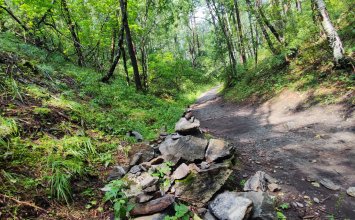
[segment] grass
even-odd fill
[[[210,85],[199,86],[191,81],[186,83],[178,93],[160,96],[152,94],[136,93],[134,86],[128,86],[123,77],[116,73],[115,79],[109,84],[99,82],[103,74],[89,68],[81,68],[65,60],[61,55],[50,53],[25,43],[8,33],[0,33],[0,58],[6,62],[0,63],[0,179],[0,190],[4,195],[15,196],[21,200],[33,202],[35,198],[40,198],[42,202],[50,204],[55,213],[56,217],[67,218],[66,205],[70,205],[70,213],[74,210],[79,212],[78,216],[85,218],[92,215],[96,211],[102,213],[102,204],[98,206],[99,210],[85,208],[87,201],[99,201],[102,194],[99,189],[103,184],[107,167],[114,163],[118,154],[127,156],[130,150],[135,143],[131,138],[126,137],[126,133],[131,130],[135,130],[141,133],[146,140],[154,140],[162,129],[172,132],[175,124],[186,107],[193,102],[198,95]],[[36,217],[39,213],[27,213],[26,207],[19,207],[8,200],[5,205],[0,207],[0,212],[5,217],[30,215]],[[94,189],[90,194],[86,193],[88,189]]]

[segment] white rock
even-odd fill
[[[346,192],[347,192],[348,195],[354,197],[355,197],[355,187],[349,187]]]
[[[251,200],[247,198],[242,197],[238,197],[235,192],[225,192],[223,193],[218,195],[209,205],[209,209],[218,219],[229,220],[239,220],[248,219],[252,210],[253,204]]]

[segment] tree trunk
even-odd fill
[[[253,49],[254,59],[255,65],[257,65],[258,59],[258,46],[256,41],[254,37],[253,25],[252,21],[252,17],[251,15],[252,13],[250,0],[246,0],[247,8],[248,18],[249,22],[249,26],[251,38],[251,42],[252,48]],[[257,35],[257,29],[256,28],[255,33]],[[257,40],[257,36],[256,36],[255,36],[256,38]]]
[[[267,31],[264,26],[262,19],[259,13],[251,6],[250,1],[251,0],[246,0],[250,10],[256,17],[257,23],[258,23],[262,33],[272,53],[275,55],[279,54],[279,52],[274,46]]]
[[[230,42],[230,38],[227,24],[225,24],[223,16],[222,18],[219,11],[218,11],[214,0],[211,0],[212,1],[212,5],[210,1],[210,0],[206,0],[207,4],[208,7],[211,15],[213,16],[213,11],[212,6],[213,6],[215,10],[214,10],[217,17],[217,19],[223,34],[226,41],[229,54],[230,62],[232,66],[232,75],[235,75],[235,72],[237,64],[232,43]],[[214,25],[216,26],[215,22]],[[227,82],[230,83],[232,82]]]
[[[326,6],[323,0],[314,0],[322,20],[322,24],[324,31],[325,31],[329,41],[330,45],[333,50],[333,56],[336,64],[338,65],[340,60],[344,59],[344,51],[343,47],[342,42],[339,36],[330,19],[329,15],[327,11]]]
[[[275,28],[269,21],[266,17],[261,8],[262,7],[258,7],[258,11],[260,15],[262,20],[267,27],[268,27],[271,32],[275,37],[278,41],[278,42],[283,43],[283,40],[281,36]]]
[[[76,32],[76,26],[74,22],[72,21],[70,13],[66,0],[61,0],[64,17],[66,21],[68,28],[71,34],[74,46],[75,49],[78,57],[78,64],[79,66],[83,66],[84,64],[84,57],[81,49],[81,45],[80,40]]]
[[[298,12],[302,12],[302,4],[301,0],[295,0],[296,2],[296,8]]]
[[[244,64],[245,67],[247,63],[247,61],[245,49],[244,39],[242,26],[240,16],[239,8],[238,4],[238,0],[234,0],[234,4],[236,13],[236,17],[237,21],[238,29],[240,44],[240,50],[243,64]]]
[[[136,55],[135,53],[131,35],[131,33],[128,22],[127,7],[127,0],[120,0],[120,5],[122,16],[122,23],[124,27],[125,31],[127,47],[130,56],[131,62],[131,64],[133,68],[135,84],[138,91],[142,91],[143,89],[139,73],[138,65]]]
[[[110,68],[106,75],[101,79],[101,81],[107,83],[111,77],[112,77],[118,63],[121,56],[121,50],[120,50],[122,43],[123,45],[124,31],[124,27],[122,26],[120,30],[118,43],[117,48],[118,49],[117,52],[116,56],[114,58]]]
[[[0,9],[1,8],[7,12],[20,26],[24,29],[24,31],[28,32],[29,30],[26,25],[17,18],[11,10],[11,9],[8,8],[4,6],[0,5]]]
[[[113,28],[112,33],[111,43],[110,54],[110,62],[113,63],[115,57],[116,45],[117,32],[117,28]]]
[[[124,70],[126,74],[126,80],[128,85],[130,85],[130,81],[127,65],[126,52],[124,47],[123,44],[122,44],[120,48],[122,55],[123,60]]]

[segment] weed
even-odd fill
[[[16,123],[14,119],[6,118],[4,118],[0,116],[0,139],[2,138],[6,138],[4,137],[12,135],[17,135],[19,130]]]
[[[285,210],[290,208],[290,204],[288,203],[282,203],[283,204],[279,205],[279,208]]]
[[[168,216],[164,217],[164,220],[189,220],[191,216],[192,218],[192,213],[189,209],[189,207],[181,203],[175,203],[174,205],[175,215],[173,216]]]
[[[248,180],[242,179],[239,183],[239,185],[243,188],[245,185],[247,181]]]
[[[276,215],[277,213],[277,219],[280,220],[286,220],[287,219],[285,215],[280,211],[277,211]]]
[[[103,201],[106,202],[110,201],[113,205],[115,219],[122,219],[126,218],[129,213],[133,208],[134,206],[128,202],[128,199],[126,195],[123,191],[124,189],[128,187],[127,183],[125,181],[121,180],[116,180],[112,181],[103,188],[104,191],[106,191]]]

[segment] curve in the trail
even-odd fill
[[[344,107],[339,104],[335,105],[304,107],[310,97],[305,93],[300,93],[286,90],[276,97],[260,105],[240,105],[227,102],[218,94],[220,87],[216,87],[202,95],[192,107],[193,115],[201,121],[201,129],[215,136],[227,139],[237,146],[237,151],[241,164],[235,168],[241,170],[241,174],[251,175],[258,170],[262,170],[272,175],[281,181],[283,189],[282,191],[284,200],[295,201],[306,203],[304,196],[309,196],[312,201],[316,198],[323,202],[319,205],[315,203],[310,207],[291,210],[288,214],[293,217],[306,214],[324,217],[330,213],[337,217],[355,219],[355,199],[345,194],[347,187],[355,186],[355,137],[354,132],[355,116],[343,117]],[[322,186],[317,188],[312,184],[311,180],[318,183],[325,177],[341,187],[341,191],[331,191]],[[324,212],[318,210],[327,210]]]

